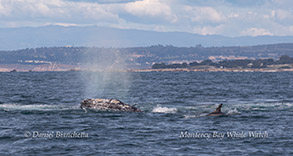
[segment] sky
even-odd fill
[[[0,0],[0,28],[29,27],[33,27],[50,25],[73,26],[90,26],[92,25],[125,29],[149,30],[163,32],[185,32],[204,35],[219,35],[232,37],[247,36],[261,36],[265,35],[284,36],[293,36],[293,0]]]

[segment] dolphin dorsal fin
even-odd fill
[[[220,104],[217,108],[215,112],[221,112],[221,108],[223,104]]]

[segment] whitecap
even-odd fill
[[[230,109],[227,113],[227,115],[240,114],[242,113],[235,108],[234,109]]]
[[[193,118],[198,118],[200,116],[196,115],[184,115],[185,120],[186,119]]]
[[[208,113],[201,113],[203,114],[193,115],[184,115],[184,118],[187,119],[192,118],[196,118],[203,117],[208,115]]]
[[[152,110],[152,112],[159,113],[176,113],[177,111],[177,109],[175,108],[171,108],[158,106],[156,107]]]

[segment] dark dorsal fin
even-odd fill
[[[223,104],[220,104],[217,108],[215,112],[221,112],[221,108]]]

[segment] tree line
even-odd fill
[[[250,59],[236,60],[225,60],[217,62],[214,62],[210,60],[204,60],[200,62],[196,62],[196,61],[189,63],[183,62],[185,63],[176,63],[170,64],[160,63],[156,63],[152,65],[152,69],[158,69],[177,68],[189,68],[201,66],[213,66],[217,68],[265,68],[269,66],[269,65],[288,64],[293,64],[293,58],[292,58],[287,55],[282,55],[279,59],[275,61],[275,60],[271,58],[267,59],[258,59],[254,60]]]

